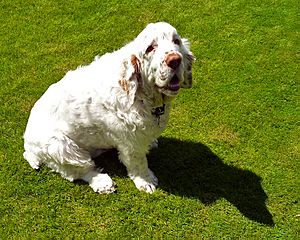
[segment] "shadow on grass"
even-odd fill
[[[266,202],[267,196],[262,187],[261,182],[261,178],[251,171],[241,169],[226,164],[206,146],[200,143],[191,142],[168,138],[159,138],[159,149],[152,150],[148,157],[149,166],[155,173],[159,180],[159,188],[176,195],[197,198],[207,205],[213,204],[218,198],[224,198],[231,203],[247,218],[266,225],[275,226],[272,217],[266,206]],[[126,169],[116,160],[118,155],[115,152],[111,153],[106,153],[100,157],[101,165],[107,171],[120,176],[126,176]]]

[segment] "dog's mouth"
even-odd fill
[[[174,75],[169,83],[168,82],[167,89],[173,91],[178,91],[180,88],[180,81],[177,75],[175,73]]]
[[[177,75],[178,74],[174,74],[173,76],[167,85],[163,87],[160,87],[158,86],[159,91],[166,95],[170,96],[174,96],[177,95],[178,92],[180,88],[180,80]]]

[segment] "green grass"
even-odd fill
[[[0,239],[300,239],[300,208],[299,105],[299,4],[296,0],[252,1],[239,0],[169,1],[116,1],[46,1],[6,1],[0,0],[0,99],[1,103],[0,114]],[[117,193],[109,195],[97,195],[85,184],[68,182],[46,168],[38,172],[32,170],[22,156],[23,150],[22,137],[31,107],[49,85],[57,81],[69,70],[91,61],[94,57],[119,48],[134,38],[148,22],[167,21],[176,27],[181,35],[189,39],[197,60],[194,66],[194,87],[190,90],[183,91],[175,101],[169,125],[160,140],[160,149],[149,153],[149,164],[160,180],[159,188],[152,196],[138,191],[127,177],[125,170],[113,153],[103,155],[101,163],[119,185]]]

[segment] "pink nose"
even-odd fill
[[[168,54],[166,57],[165,61],[168,67],[172,68],[173,70],[177,69],[181,62],[181,56],[179,54],[175,53],[171,52],[173,53]]]

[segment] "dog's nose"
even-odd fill
[[[165,60],[166,63],[168,67],[172,68],[174,70],[178,68],[181,62],[181,56],[179,54],[175,53],[171,52],[173,53],[168,54]]]

